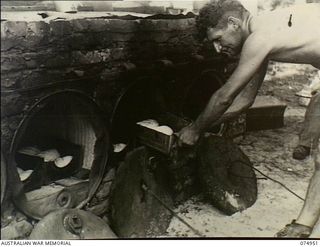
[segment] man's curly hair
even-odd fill
[[[244,13],[248,12],[239,1],[235,0],[212,0],[201,8],[199,14],[196,19],[196,25],[198,33],[198,37],[201,41],[206,37],[208,28],[218,26],[216,25],[220,23],[227,20],[227,16],[224,14],[228,13],[237,18],[242,19]]]

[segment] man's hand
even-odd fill
[[[198,129],[192,124],[184,128],[177,134],[178,138],[178,146],[180,146],[180,147],[185,145],[192,146],[196,144],[199,139],[201,133],[199,129]]]

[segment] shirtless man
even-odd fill
[[[197,26],[200,36],[205,37],[212,43],[217,52],[230,57],[240,55],[239,63],[236,69],[226,83],[211,98],[207,106],[198,117],[195,122],[181,130],[178,135],[180,145],[195,145],[202,133],[211,127],[239,114],[247,109],[252,105],[264,78],[269,60],[282,62],[310,64],[320,70],[320,4],[308,4],[274,11],[254,17],[236,0],[220,0],[210,2],[201,9],[197,21]],[[286,227],[287,231],[283,231],[278,237],[305,237],[309,235],[320,214],[320,164],[315,160],[315,171],[309,185],[305,204],[297,220]],[[315,100],[316,109],[320,109],[319,100]],[[298,233],[301,225],[303,233]],[[320,127],[311,131],[320,131]],[[291,227],[298,231],[290,231]],[[317,136],[316,132],[313,136]]]

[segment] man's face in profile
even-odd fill
[[[218,24],[217,26],[208,28],[207,33],[208,40],[212,43],[217,53],[220,53],[228,57],[234,57],[238,55],[241,51],[241,50],[243,43],[241,32],[240,28],[235,28],[234,24],[228,22],[227,24],[221,25]]]

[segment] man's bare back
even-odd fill
[[[252,34],[257,33],[263,41],[264,39],[271,43],[271,50],[268,55],[268,59],[282,62],[311,64],[319,69],[320,69],[320,4],[308,4],[304,5],[299,5],[294,7],[286,8],[262,14],[253,18],[251,22]]]

